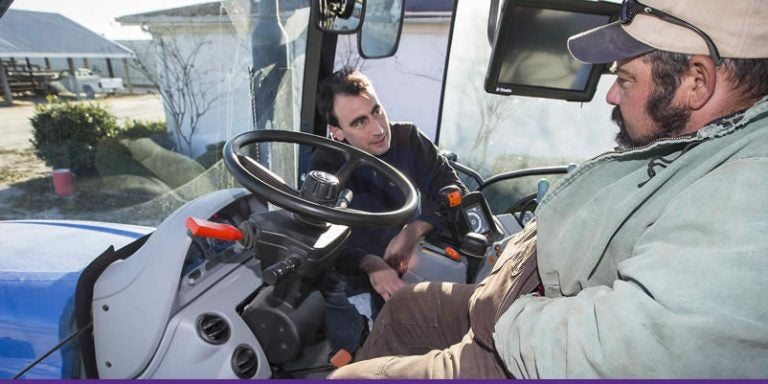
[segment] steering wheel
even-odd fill
[[[319,136],[300,132],[280,130],[257,130],[243,133],[229,140],[225,145],[223,151],[223,160],[229,171],[241,185],[275,205],[290,211],[316,219],[338,224],[362,226],[393,225],[403,223],[417,210],[418,196],[414,186],[403,174],[387,163],[363,151],[349,145]],[[363,166],[369,166],[392,181],[405,197],[405,203],[394,211],[374,212],[326,206],[305,199],[300,192],[287,184],[278,176],[249,156],[243,153],[242,149],[250,145],[265,142],[281,142],[301,144],[340,152],[347,162],[334,174],[339,180],[339,185],[342,189],[355,170]]]
[[[528,195],[521,198],[514,203],[510,206],[504,212],[512,215],[513,217],[521,227],[524,227],[527,222],[525,220],[527,212],[533,214],[538,204],[537,197],[538,193],[533,193]]]

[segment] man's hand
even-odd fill
[[[371,284],[376,292],[387,301],[393,293],[406,284],[399,277],[398,273],[393,269],[380,257],[373,255],[364,256],[360,266],[368,274]]]
[[[400,233],[391,240],[386,249],[383,258],[391,266],[401,274],[407,271],[409,261],[416,253],[419,240],[434,229],[433,225],[425,221],[417,220],[403,227]]]
[[[391,296],[391,295],[405,284],[399,277],[398,272],[388,266],[387,268],[370,273],[369,278],[373,287],[379,295],[381,295],[386,302]]]

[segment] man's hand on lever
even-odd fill
[[[434,228],[432,224],[425,221],[415,220],[404,227],[399,234],[391,240],[386,249],[383,259],[401,275],[407,271],[409,260],[416,254],[419,241]]]

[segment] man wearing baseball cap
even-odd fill
[[[493,273],[475,288],[446,284],[430,289],[425,286],[401,289],[384,308],[361,353],[370,359],[335,371],[333,378],[373,377],[394,378],[768,378],[768,302],[763,296],[768,288],[768,0],[627,0],[622,3],[619,21],[569,38],[568,47],[574,57],[588,63],[612,63],[617,77],[605,100],[615,107],[611,117],[618,126],[617,150],[592,158],[553,186],[537,208],[535,248],[530,246],[532,228],[527,228],[503,255]],[[504,269],[504,259],[526,259],[534,248],[542,290],[512,298],[489,294],[485,288],[506,280],[514,289],[529,268]],[[431,293],[436,322],[408,318],[409,308]],[[409,332],[421,342],[432,335],[432,344],[403,346],[396,342]],[[481,335],[492,333],[491,346]]]

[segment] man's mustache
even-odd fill
[[[614,107],[611,114],[611,121],[617,125],[622,131],[625,129],[625,124],[623,116],[619,107],[618,106],[614,106]]]
[[[628,148],[637,145],[630,136],[626,128],[625,121],[619,107],[615,106],[612,111],[611,116],[611,121],[618,126],[619,130],[615,137],[615,141],[620,148]]]

